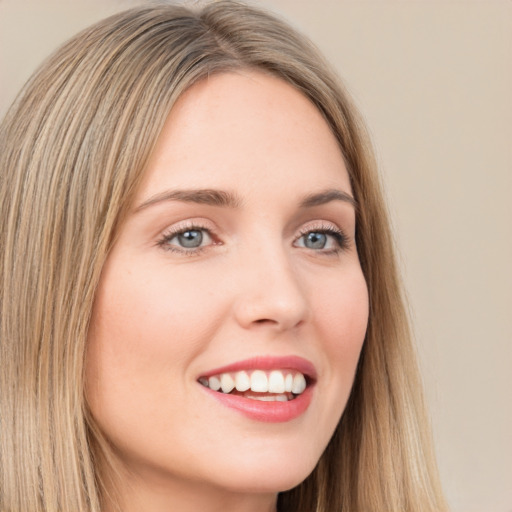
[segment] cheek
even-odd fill
[[[322,293],[317,293],[314,299],[315,309],[314,313],[316,329],[320,334],[324,357],[329,361],[326,367],[333,373],[332,380],[342,389],[342,393],[347,395],[351,388],[360,353],[365,337],[368,322],[369,304],[367,286],[361,271],[357,271],[346,275],[343,280],[336,282],[341,284],[331,285]]]
[[[317,320],[317,326],[322,330],[333,345],[333,350],[337,347],[343,351],[361,345],[365,335],[368,321],[369,307],[369,298],[366,283],[360,270],[348,273],[342,279],[331,282],[324,291],[318,291],[315,295],[313,303],[315,309],[314,313]]]
[[[185,326],[193,326],[194,322],[184,316],[187,310],[192,311],[190,303],[184,304],[186,298],[177,295],[161,275],[157,280],[150,272],[134,274],[123,272],[119,265],[114,272],[107,268],[96,297],[88,339],[86,366],[86,398],[92,414],[101,429],[117,447],[128,453],[132,453],[132,447],[145,446],[144,437],[150,428],[156,433],[165,434],[159,430],[162,419],[169,420],[183,404],[180,400],[184,376],[185,361],[193,355],[197,348],[191,338],[184,338]],[[166,414],[161,413],[164,403]]]
[[[120,407],[119,402],[129,400],[134,404],[140,400],[140,407],[151,408],[151,401],[163,395],[168,399],[166,391],[171,387],[176,390],[186,379],[187,364],[205,349],[205,345],[216,329],[221,317],[221,302],[204,290],[215,289],[204,274],[194,281],[186,272],[166,272],[154,265],[147,265],[142,271],[132,272],[133,265],[128,261],[117,259],[116,265],[106,265],[96,297],[89,333],[86,368],[88,400],[92,409],[98,412]]]
[[[129,272],[122,273],[119,268],[106,274],[97,295],[93,316],[93,330],[111,351],[118,351],[120,356],[124,354],[128,358],[138,351],[143,359],[159,358],[172,352],[176,355],[192,353],[208,326],[198,318],[198,311],[202,312],[201,316],[216,317],[213,308],[215,301],[211,300],[208,293],[199,293],[204,289],[199,287],[197,282],[191,282],[186,274],[158,272],[149,265],[147,269],[136,274]]]

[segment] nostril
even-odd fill
[[[308,301],[301,291],[284,286],[278,286],[278,282],[273,289],[266,287],[256,290],[244,288],[238,297],[234,304],[234,314],[239,324],[246,328],[254,327],[286,330],[295,328],[305,320],[308,312]]]

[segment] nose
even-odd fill
[[[262,250],[261,248],[244,258],[244,263],[237,266],[238,272],[233,276],[236,280],[237,293],[235,297],[234,311],[237,322],[244,328],[251,329],[266,326],[277,332],[291,330],[300,325],[307,319],[309,308],[306,291],[298,273],[283,250]]]

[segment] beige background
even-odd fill
[[[370,124],[386,184],[410,300],[433,423],[442,478],[453,512],[512,512],[512,229],[512,1],[361,0],[357,1],[313,0],[262,0],[255,2],[271,7],[312,37],[339,70]],[[81,28],[110,13],[143,2],[139,0],[0,0],[0,116],[35,66],[63,40]]]

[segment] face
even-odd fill
[[[296,486],[313,470],[340,418],[348,398],[367,325],[368,295],[355,244],[355,215],[349,178],[338,144],[318,110],[300,93],[279,79],[254,71],[216,75],[193,86],[179,99],[167,121],[130,214],[120,231],[104,268],[95,303],[88,343],[86,393],[91,412],[133,481],[163,488],[174,484],[235,493],[271,494]]]

